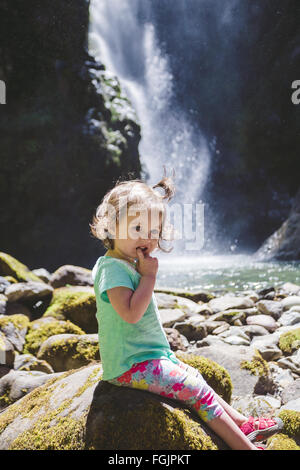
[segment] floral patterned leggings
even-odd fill
[[[219,416],[223,413],[224,409],[217,401],[213,390],[206,382],[198,370],[179,360],[178,364],[173,363],[170,359],[153,359],[134,364],[128,371],[117,377],[106,381],[115,385],[147,390],[156,394],[176,399],[195,409],[197,413],[203,421],[207,422]]]

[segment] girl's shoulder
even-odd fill
[[[112,257],[103,255],[105,256],[100,256],[97,260],[92,270],[92,277],[94,281],[98,270],[105,266],[109,266],[110,269],[120,269],[121,266],[125,270],[132,275],[136,275],[138,278],[140,275],[132,265],[128,262],[127,261]]]

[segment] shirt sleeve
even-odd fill
[[[134,287],[133,282],[129,274],[124,267],[117,263],[108,263],[110,264],[105,264],[101,267],[101,271],[99,275],[98,284],[99,293],[102,300],[109,303],[110,302],[106,291],[111,288],[121,286],[127,287],[135,291]]]

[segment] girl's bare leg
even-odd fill
[[[240,426],[245,422],[246,422],[248,418],[244,416],[244,415],[240,413],[231,406],[224,400],[215,392],[214,393],[215,397],[218,402],[223,408],[226,412],[237,425]]]
[[[226,442],[231,449],[236,450],[259,450],[243,433],[238,426],[225,410],[220,416],[211,420],[206,423],[212,430]]]

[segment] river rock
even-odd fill
[[[177,322],[174,324],[174,328],[178,331],[190,341],[196,340],[195,341],[203,339],[207,334],[207,329],[202,319],[198,319],[198,316],[194,316],[189,318],[187,318],[189,319],[183,322]]]
[[[292,410],[297,412],[300,413],[300,399],[298,396],[298,398],[291,400],[284,404],[280,409],[280,411],[285,409],[288,410]],[[298,437],[299,439],[299,436]]]
[[[59,372],[79,368],[93,361],[100,359],[99,350],[99,343],[98,334],[77,335],[75,334],[59,334],[50,337],[43,342],[37,354],[37,358],[44,360],[49,363],[55,372]]]
[[[69,265],[63,265],[56,270],[51,276],[50,281],[51,286],[54,288],[62,287],[68,284],[71,285],[86,285],[93,286],[92,271],[88,269],[79,266]]]
[[[212,310],[215,313],[222,312],[220,311],[231,309],[240,309],[249,308],[254,306],[254,302],[248,297],[241,297],[224,294],[226,295],[210,300],[208,303],[208,305]]]
[[[43,282],[48,283],[50,282],[51,277],[51,273],[49,273],[49,271],[44,268],[36,268],[38,269],[34,269],[31,271],[43,281]]]
[[[161,321],[164,328],[172,328],[175,323],[184,321],[186,317],[186,315],[181,309],[177,308],[173,309],[169,308],[160,308],[159,311]]]
[[[49,374],[54,373],[53,369],[46,361],[37,359],[36,357],[30,354],[20,354],[15,357],[14,366],[14,370],[27,371],[38,371],[43,372]]]
[[[254,349],[250,346],[242,346],[226,344],[225,342],[214,336],[210,335],[212,339],[211,345],[202,347],[198,349],[193,350],[193,354],[202,356],[210,359],[222,366],[229,372],[233,385],[233,391],[234,395],[242,395],[253,392],[257,380],[257,376],[252,375],[247,369],[241,369],[241,361],[251,361],[254,354]],[[204,342],[210,338],[206,337],[203,341]]]
[[[4,366],[12,368],[14,363],[15,353],[14,347],[11,343],[1,331],[0,332],[0,367]]]
[[[236,345],[243,345],[248,346],[250,345],[250,341],[249,340],[237,335],[231,335],[231,336],[224,338],[223,337],[223,341],[229,344]]]
[[[262,314],[260,315],[255,315],[247,317],[246,322],[249,325],[257,325],[262,326],[267,329],[267,330],[272,332],[276,330],[279,326],[273,318],[269,315],[266,315]]]
[[[10,284],[10,282],[6,279],[4,277],[0,276],[0,293],[4,293],[6,289]]]
[[[54,289],[50,304],[42,317],[54,317],[59,320],[68,320],[81,328],[87,333],[96,333],[98,330],[98,325],[96,315],[97,310],[95,293],[93,287],[87,286],[72,286],[68,287],[62,287]]]
[[[285,404],[295,399],[295,397],[300,397],[300,378],[298,378],[287,385],[283,390],[281,395],[282,403]]]
[[[282,292],[289,295],[300,295],[300,286],[290,282],[286,282],[279,287],[279,292]]]
[[[278,322],[281,325],[286,326],[293,325],[299,323],[300,323],[300,311],[288,310],[287,312],[283,313]]]
[[[283,310],[283,308],[281,304],[282,303],[278,301],[266,300],[260,300],[256,305],[261,314],[271,315],[276,321],[279,318]]]
[[[257,417],[261,416],[274,415],[274,410],[280,409],[281,401],[271,396],[252,396],[250,393],[242,397],[234,397],[232,401],[232,406],[241,413],[247,416],[252,416]]]
[[[210,292],[206,290],[202,289],[186,290],[187,289],[175,288],[155,288],[154,291],[158,293],[161,293],[170,294],[174,296],[178,296],[186,298],[191,300],[195,302],[203,302],[205,303],[214,298],[214,295]]]
[[[27,281],[29,282],[19,282],[15,284],[11,284],[10,286],[6,288],[5,293],[6,296],[10,302],[15,301],[19,301],[21,302],[29,300],[32,301],[41,299],[45,297],[51,296],[53,292],[53,288],[45,283],[41,282]]]
[[[283,310],[287,310],[294,306],[299,306],[300,304],[300,296],[291,295],[293,296],[289,296],[281,300],[281,303]]]
[[[44,384],[49,380],[54,377],[58,377],[61,373],[54,374],[50,374],[37,371],[18,371],[12,370],[0,379],[0,409],[5,408],[18,400],[36,388]]]
[[[157,303],[159,309],[167,308],[176,309],[180,310],[188,316],[192,316],[199,313],[201,310],[201,305],[189,299],[182,297],[173,295],[169,295],[164,293],[156,293],[155,296]]]
[[[294,373],[300,375],[300,349],[299,349],[296,354],[295,354],[291,356],[282,358],[277,361],[277,363],[280,367],[284,368],[288,368]]]
[[[19,315],[5,316],[7,315],[0,316],[0,330],[6,337],[14,347],[17,351],[22,352],[25,342],[25,338],[28,328],[30,322],[27,316],[20,314]]]
[[[180,350],[185,351],[189,348],[189,343],[187,339],[182,335],[174,328],[164,328],[165,334],[166,332],[167,339],[170,345],[170,348],[174,351]]]

